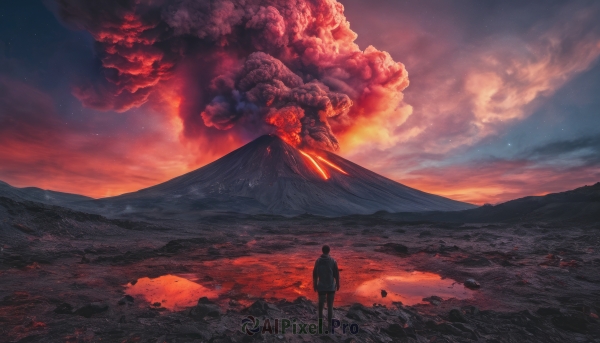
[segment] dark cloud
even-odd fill
[[[70,25],[89,31],[97,42],[106,80],[103,84],[88,82],[76,86],[73,93],[87,106],[103,110],[127,111],[160,96],[164,88],[178,88],[182,99],[180,111],[186,137],[220,135],[225,129],[243,135],[270,127],[291,144],[338,150],[338,142],[333,132],[344,133],[355,124],[358,118],[376,117],[394,110],[402,99],[400,92],[408,86],[408,77],[403,65],[393,60],[389,55],[370,46],[362,52],[354,42],[357,36],[350,28],[341,4],[333,0],[233,0],[123,1],[91,2],[83,0],[57,0],[59,15]],[[180,87],[183,84],[196,84],[193,88]]]

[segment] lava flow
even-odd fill
[[[315,168],[316,171],[320,173],[325,180],[329,179],[329,175],[325,172],[324,168],[321,167],[314,158],[305,152],[300,150],[299,150],[301,154],[307,158]],[[323,162],[330,167],[336,170],[345,175],[349,175],[348,173],[343,170],[343,169],[322,157],[318,155],[315,155],[317,159]]]
[[[348,173],[346,172],[338,166],[320,156],[317,156],[317,158],[331,167],[346,175],[348,175]]]
[[[329,179],[329,177],[327,174],[321,167],[311,156],[304,152],[300,150],[299,150],[301,154],[303,154],[306,158],[310,160],[312,164],[316,169],[322,176],[325,180]]]

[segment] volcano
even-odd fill
[[[146,214],[163,218],[171,216],[185,216],[196,213],[233,212],[247,214],[297,215],[306,213],[325,216],[338,216],[354,214],[370,214],[379,211],[397,212],[452,211],[470,209],[476,206],[416,190],[381,176],[332,153],[322,150],[308,152],[297,149],[275,135],[265,135],[203,167],[155,186],[119,196],[92,201],[95,207],[108,215]]]

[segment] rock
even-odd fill
[[[221,310],[219,306],[210,300],[206,297],[203,297],[198,300],[198,302],[196,306],[190,310],[190,315],[197,318],[212,317],[219,317],[221,314]]]
[[[161,307],[161,303],[160,302],[156,302],[151,305],[154,307]]]
[[[549,307],[545,308],[540,308],[535,312],[538,314],[542,316],[560,315],[561,314],[561,310],[558,308],[554,308]]]
[[[382,328],[381,331],[385,333],[391,337],[392,338],[397,338],[406,337],[407,335],[403,327],[398,324],[391,324],[386,328]]]
[[[408,254],[408,247],[398,243],[387,243],[380,247],[380,248],[376,249],[376,251],[390,254],[403,256]]]
[[[469,257],[461,260],[456,263],[461,264],[466,266],[469,267],[483,267],[490,266],[491,262],[485,258],[483,257],[475,256],[473,257]]]
[[[211,339],[212,338],[210,334],[208,332],[201,330],[197,327],[193,325],[182,325],[178,327],[175,330],[178,336],[182,336],[188,338],[201,339],[207,341]]]
[[[460,310],[456,309],[452,309],[449,313],[449,320],[452,322],[468,323],[468,321],[467,319]]]
[[[573,315],[563,315],[557,316],[552,318],[552,323],[558,328],[571,331],[582,333],[586,331],[588,323],[583,315],[577,315],[571,314]]]
[[[81,260],[80,263],[82,264],[86,264],[90,263],[90,259],[88,258],[84,255],[83,255]]]
[[[125,323],[126,323],[126,319],[125,315],[122,315],[119,319],[118,323],[122,324]]]
[[[83,306],[75,311],[74,313],[78,315],[82,316],[86,318],[90,318],[92,315],[100,313],[108,310],[108,305],[107,305],[103,303],[95,302]]]
[[[255,302],[249,307],[244,310],[244,312],[254,316],[258,316],[269,315],[268,310],[280,311],[277,307],[273,305],[268,303],[262,299],[260,299]]]
[[[352,304],[345,316],[349,318],[358,321],[364,321],[368,320],[368,315],[373,315],[377,314],[374,311],[367,308],[363,305],[358,303]]]
[[[462,308],[465,312],[465,313],[470,315],[473,316],[479,316],[479,314],[480,312],[478,307],[470,305],[469,305]]]
[[[61,304],[57,306],[54,310],[55,313],[60,314],[73,314],[73,308],[70,304],[66,303],[61,303]]]
[[[381,290],[381,294],[382,298],[385,298],[387,295],[388,294],[386,290]]]
[[[423,301],[428,302],[433,305],[436,306],[440,305],[443,300],[442,298],[434,295],[435,296],[432,296],[425,298],[422,299]]]
[[[480,284],[475,280],[471,278],[469,279],[468,279],[464,282],[464,286],[471,289],[476,289],[480,288]]]
[[[452,325],[447,323],[442,323],[437,325],[433,326],[433,330],[441,333],[444,334],[459,336],[462,336],[463,332],[463,331]]]
[[[134,298],[133,297],[129,295],[125,295],[123,298],[118,301],[118,305],[121,305],[130,304],[134,302]]]

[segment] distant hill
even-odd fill
[[[5,182],[0,181],[0,195],[18,201],[31,201],[45,203],[45,204],[60,205],[65,206],[73,202],[92,200],[93,198],[80,195],[46,190],[34,187],[28,187],[20,188],[14,187]]]
[[[436,211],[421,213],[398,213],[394,214],[378,213],[377,216],[412,221],[463,222],[467,223],[504,222],[544,221],[549,222],[600,222],[600,182],[593,185],[581,187],[573,190],[541,196],[530,196],[513,200],[493,206],[488,205],[473,209],[455,212],[442,212]]]

